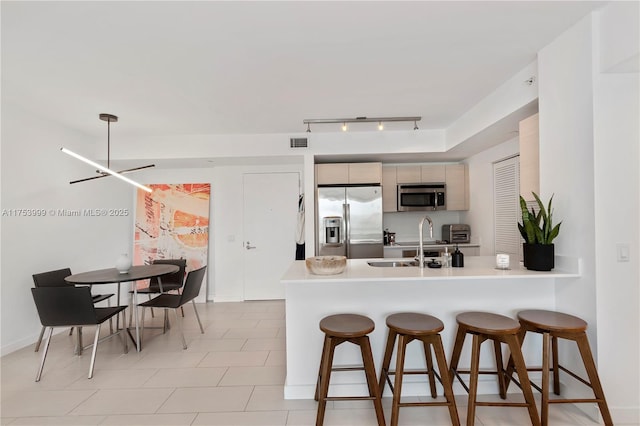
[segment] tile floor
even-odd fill
[[[283,387],[285,376],[285,313],[283,300],[235,303],[210,303],[198,306],[206,334],[200,334],[191,306],[185,307],[185,327],[189,349],[183,350],[176,328],[163,335],[159,330],[146,330],[143,350],[138,354],[131,348],[125,355],[119,337],[100,343],[93,380],[87,379],[90,351],[79,357],[73,355],[74,338],[64,332],[54,336],[41,381],[34,382],[41,353],[33,353],[33,345],[0,358],[1,376],[1,425],[314,425],[317,403],[312,400],[283,400]],[[369,401],[339,402],[328,402],[324,425],[376,425],[375,415]],[[478,407],[475,425],[525,425],[529,423],[526,410],[519,408]],[[400,410],[400,425],[450,425],[446,407],[411,407]],[[550,425],[598,425],[572,405],[563,404],[551,406]],[[466,401],[461,396],[458,400],[458,409],[462,425],[466,420]],[[390,398],[384,398],[383,403],[388,422],[390,415]],[[91,339],[92,331],[87,328],[84,339]],[[155,321],[160,321],[157,311]]]

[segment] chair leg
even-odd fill
[[[113,317],[111,317],[110,319],[109,317],[109,322],[110,334],[113,334]],[[111,307],[111,302],[110,297],[107,301],[108,307]]]
[[[83,331],[82,327],[77,327],[76,340],[76,355],[82,355],[84,349],[83,340]]]
[[[367,382],[370,396],[374,398],[373,402],[376,414],[377,420],[379,426],[385,426],[385,421],[383,409],[377,384],[377,380],[372,352],[368,335],[357,340],[360,340],[359,345],[361,349]]]
[[[448,405],[452,426],[460,426],[459,418],[456,407],[455,400],[452,388],[452,382],[453,378],[449,375],[444,350],[440,334],[433,336],[432,345],[440,373],[445,396],[449,404]]]
[[[559,377],[560,373],[559,369],[558,350],[558,339],[556,336],[552,336],[552,341],[551,339],[552,347],[551,345],[552,351],[553,373],[554,392],[556,395],[560,395],[560,381]]]
[[[504,374],[505,386],[505,393],[507,392],[509,387],[511,383],[515,368],[512,357],[510,354]],[[525,325],[521,325],[521,327],[517,335],[518,337],[518,342],[521,348],[522,347],[528,330]]]
[[[385,385],[388,377],[388,373],[397,334],[396,332],[389,328],[386,344],[383,361],[381,367],[379,383],[379,392],[382,398],[384,390]]]
[[[455,376],[455,372],[457,369],[463,346],[466,335],[466,327],[458,324],[454,345],[450,362],[450,366],[452,381]]]
[[[194,310],[201,332],[201,334],[204,334],[204,330],[198,313],[196,306],[195,300],[192,300],[192,302]],[[182,307],[181,308],[182,310]],[[183,316],[184,318],[184,315]]]
[[[34,352],[38,352],[43,338],[46,327],[42,326],[41,331],[35,347]]]
[[[400,333],[397,338],[398,344],[397,343],[396,362],[394,384],[392,403],[392,412],[390,424],[393,426],[397,426],[399,417],[399,405],[401,401],[401,393],[404,370],[405,352],[406,352],[407,336]]]
[[[125,320],[126,316],[124,314],[123,316],[123,328],[122,330],[118,332],[122,338],[123,340],[124,349],[124,353],[128,353],[128,343],[127,328]]]
[[[320,360],[319,367],[318,376],[315,389],[314,400],[319,402],[319,396],[323,372],[324,362],[326,356],[327,350],[328,352],[330,346],[330,342],[329,337],[325,335],[323,343],[323,348]]]
[[[593,391],[595,396],[599,401],[597,402],[604,421],[605,425],[609,426],[613,424],[612,420],[605,397],[603,389],[601,385],[586,334],[583,331],[575,340],[577,344]]]
[[[144,326],[145,317],[146,307],[142,307],[141,323],[140,328],[141,328],[140,333],[139,340],[140,338],[140,346],[142,346],[142,343],[144,331],[145,327]],[[130,324],[131,322],[131,317],[130,319]]]
[[[50,343],[53,331],[53,327],[49,327],[49,331],[48,332],[47,337],[43,351],[40,364],[35,381],[38,382],[40,381],[46,358]]]
[[[325,348],[326,350],[321,361],[321,372],[318,384],[319,386],[318,405],[316,420],[316,426],[322,426],[324,418],[328,392],[333,361],[334,351],[336,345],[333,339],[325,335]]]
[[[183,349],[187,350],[187,345],[183,329],[182,322],[178,313],[178,309],[175,309],[176,322],[178,326],[181,336],[183,344]]]
[[[494,339],[494,351],[496,363],[496,368],[499,387],[499,394],[502,399],[506,399],[505,373],[501,346],[500,342]]]
[[[436,384],[436,380],[434,372],[431,348],[430,344],[423,340],[422,342],[424,350],[427,369],[428,378],[429,382],[432,399],[437,397]]]
[[[541,407],[541,426],[547,426],[548,422],[549,388],[549,352],[550,334],[546,331],[543,335],[542,347],[543,349],[542,358],[542,384]],[[554,376],[555,378],[555,371]]]
[[[541,425],[532,391],[532,387],[528,377],[527,368],[522,353],[520,344],[516,335],[515,335],[506,336],[505,341],[508,345],[514,365],[516,373],[519,379],[524,397],[526,402],[531,422],[533,426]]]
[[[91,379],[93,376],[94,367],[95,363],[97,348],[98,344],[101,325],[102,324],[97,324],[96,327],[95,335],[93,345],[91,358],[89,372],[88,379]]]
[[[469,395],[467,415],[467,426],[472,426],[475,422],[475,414],[477,389],[479,370],[479,366],[480,346],[482,342],[477,334],[473,334],[472,339],[472,344],[471,365],[470,372]]]

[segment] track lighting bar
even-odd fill
[[[307,132],[311,132],[310,125],[313,124],[342,124],[341,128],[343,131],[347,131],[347,123],[362,123],[373,122],[378,123],[378,129],[383,131],[384,127],[383,122],[414,122],[414,130],[418,130],[417,122],[421,120],[421,116],[407,116],[405,117],[366,117],[344,118],[316,119],[304,119],[303,123],[307,125]]]

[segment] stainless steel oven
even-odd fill
[[[423,211],[446,210],[445,183],[433,183],[431,184],[406,184],[398,185],[397,190],[397,211]]]

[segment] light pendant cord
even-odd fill
[[[84,162],[102,171],[120,179],[145,191],[151,193],[152,189],[136,182],[119,173],[112,170],[99,164],[80,155],[63,147],[60,150],[64,153]]]

